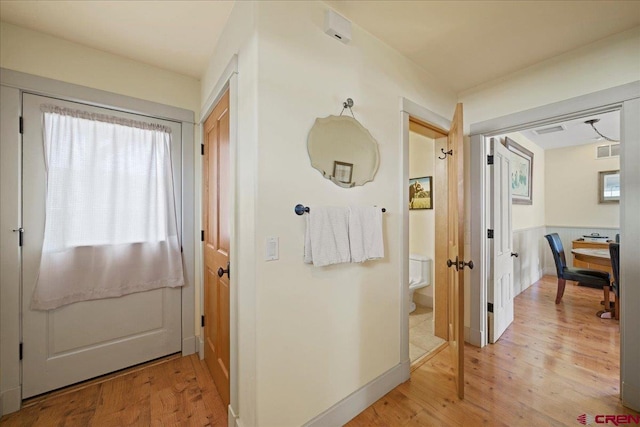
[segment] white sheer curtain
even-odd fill
[[[171,132],[162,126],[50,106],[43,106],[45,167],[47,172],[46,220],[39,279],[30,305],[32,309],[48,310],[79,301],[113,297],[164,287],[175,287],[184,285],[180,246],[177,232],[170,152]]]

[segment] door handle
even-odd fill
[[[465,266],[467,266],[471,269],[475,268],[474,267],[474,264],[472,260],[468,261],[470,262],[465,262],[462,260],[460,260],[459,263],[459,269],[463,270]]]
[[[219,277],[221,277],[226,273],[229,279],[230,277],[230,264],[231,263],[227,262],[227,268],[226,270],[221,267],[218,269],[217,273]]]
[[[519,257],[519,254],[516,252],[511,252],[511,256],[513,257],[517,257],[515,258]]]
[[[449,268],[453,266],[455,267],[456,271],[459,271],[459,264],[458,257],[456,257],[455,261],[453,261],[450,259],[448,259],[446,263]]]

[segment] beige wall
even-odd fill
[[[175,73],[119,56],[108,53],[1,21],[0,26],[0,66],[9,69],[133,97],[191,110],[198,114],[200,103],[199,90],[201,85],[197,79]]]
[[[598,171],[619,170],[620,166],[620,157],[601,159],[596,159],[596,147],[602,143],[591,144],[550,150],[546,150],[546,184],[545,188],[546,206],[546,225],[551,226],[594,227],[620,227],[620,213],[619,204],[598,204]]]
[[[256,261],[257,388],[258,424],[266,426],[293,426],[302,424],[326,410],[377,377],[400,364],[401,294],[407,285],[400,281],[403,260],[399,256],[401,244],[402,192],[406,187],[399,168],[401,156],[400,142],[401,130],[399,100],[403,95],[445,117],[451,116],[455,102],[455,95],[427,77],[424,72],[398,53],[354,25],[352,42],[347,46],[326,35],[322,30],[326,5],[320,2],[260,2],[259,6],[258,125],[258,157],[256,235]],[[294,215],[293,207],[298,203],[314,206],[375,205],[388,208],[384,218],[385,259],[361,264],[345,264],[319,268],[302,263],[305,218]],[[306,145],[307,135],[316,117],[338,115],[347,96],[355,99],[354,114],[379,142],[380,166],[374,181],[352,189],[340,188],[324,178],[310,166]],[[280,261],[262,262],[265,240],[269,236],[280,237]]]
[[[542,226],[545,226],[545,207],[546,203],[545,190],[545,151],[520,133],[511,133],[505,136],[507,136],[526,149],[532,152],[534,156],[533,162],[532,185],[532,205],[526,205],[512,204],[512,228],[514,231]]]
[[[469,129],[470,124],[479,122],[582,95],[636,81],[640,78],[640,27],[629,30],[539,63],[507,76],[460,93],[459,98],[465,108],[465,129]]]
[[[409,250],[410,254],[417,254],[435,260],[435,206],[434,209],[422,210],[409,210]],[[409,132],[409,174],[410,178],[414,178],[434,175],[434,149],[435,141],[432,139],[414,132]],[[433,293],[432,286],[419,289],[415,292],[427,296],[432,297]],[[428,283],[433,284],[433,276]]]

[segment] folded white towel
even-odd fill
[[[381,208],[377,207],[365,207],[353,206],[349,208],[349,238],[351,253],[351,262],[362,262],[374,259],[384,258],[384,251]]]
[[[349,209],[345,207],[316,207],[314,206],[306,216],[307,224],[305,236],[305,240],[304,263],[312,263],[317,267],[333,264],[349,262],[350,258],[348,226],[349,218]]]

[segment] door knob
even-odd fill
[[[226,270],[221,267],[218,269],[217,273],[219,277],[221,277],[226,273],[229,279],[230,277],[230,264],[228,261],[227,265],[227,269]]]
[[[515,258],[519,257],[519,254],[514,252],[511,252],[511,256],[513,257],[517,257]]]
[[[456,271],[459,271],[459,263],[458,258],[457,256],[455,261],[453,261],[449,259],[447,261],[447,265],[449,268],[453,266],[455,267]]]
[[[475,268],[474,267],[474,264],[472,260],[468,261],[470,262],[465,262],[462,260],[460,260],[459,263],[459,269],[464,269],[465,266],[467,266],[471,269]]]

